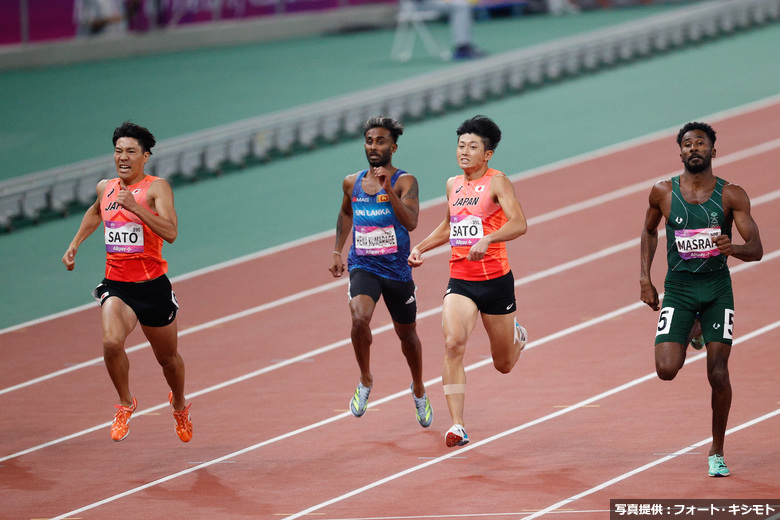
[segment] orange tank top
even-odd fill
[[[463,174],[457,177],[452,187],[448,203],[450,211],[450,243],[452,247],[452,253],[450,261],[450,277],[458,279],[476,281],[493,279],[507,274],[510,270],[505,243],[493,243],[488,247],[485,257],[479,261],[470,261],[466,258],[471,247],[483,237],[497,230],[507,222],[507,218],[500,206],[490,198],[490,184],[494,176],[505,174],[490,167],[483,176],[474,181],[466,182]]]
[[[118,205],[116,201],[119,192],[120,178],[115,178],[108,181],[101,202],[101,214],[104,225],[106,250],[106,278],[114,281],[133,282],[145,281],[157,278],[167,272],[167,263],[161,256],[163,239],[155,233],[134,214]],[[141,181],[128,187],[137,202],[149,211],[156,214],[147,204],[147,193],[152,182],[159,178],[147,175]]]

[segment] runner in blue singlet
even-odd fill
[[[418,186],[415,177],[394,167],[391,162],[393,153],[397,150],[397,141],[404,128],[398,121],[382,116],[369,118],[364,127],[365,151],[369,164],[368,169],[347,176],[343,182],[343,197],[337,220],[335,247],[329,269],[335,278],[342,276],[345,268],[342,258],[342,250],[351,231],[353,236],[348,258],[350,283],[348,293],[352,320],[351,337],[360,372],[359,384],[350,402],[350,409],[354,416],[360,417],[365,413],[370,392],[373,386],[373,378],[370,368],[370,350],[373,339],[370,324],[379,296],[384,298],[412,376],[411,386],[417,419],[421,426],[428,427],[433,420],[433,412],[423,384],[421,344],[416,331],[416,290],[407,261],[410,250],[409,232],[417,226],[419,209]]]

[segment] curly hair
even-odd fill
[[[364,136],[370,129],[380,127],[385,129],[390,132],[394,142],[397,143],[399,138],[403,133],[404,127],[399,121],[382,115],[378,116],[370,117],[363,126],[363,130]]]
[[[716,140],[716,133],[714,129],[708,124],[701,122],[689,122],[680,129],[677,138],[677,142],[678,146],[681,146],[684,135],[688,132],[694,130],[701,130],[707,135],[710,140],[712,145],[714,145]]]

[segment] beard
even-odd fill
[[[390,160],[390,156],[386,156],[381,154],[377,157],[370,157],[367,155],[368,162],[371,167],[382,167],[388,164]]]
[[[702,157],[697,155],[689,157],[687,161],[685,161],[685,167],[688,172],[693,174],[697,174],[702,172],[711,166],[711,157]],[[701,162],[697,164],[693,164],[689,161],[694,158],[697,158],[701,159]]]

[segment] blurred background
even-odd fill
[[[92,236],[80,249],[75,272],[67,273],[60,261],[101,178],[114,177],[111,134],[126,119],[149,128],[159,140],[146,170],[173,183],[180,223],[179,239],[163,249],[172,278],[195,275],[198,271],[300,241],[329,236],[333,232],[344,176],[366,167],[360,128],[367,117],[383,113],[400,119],[406,127],[393,163],[417,176],[424,204],[442,200],[446,178],[459,173],[454,157],[457,125],[480,112],[496,120],[505,136],[490,165],[517,178],[547,166],[629,140],[669,133],[669,154],[679,154],[672,136],[681,124],[780,94],[780,0],[449,0],[29,0],[0,0],[0,328],[23,327],[27,322],[92,303],[88,292],[103,278],[104,248],[100,236]],[[310,262],[327,283],[330,251]],[[637,234],[645,210],[637,207]],[[431,230],[417,230],[418,240]]]

